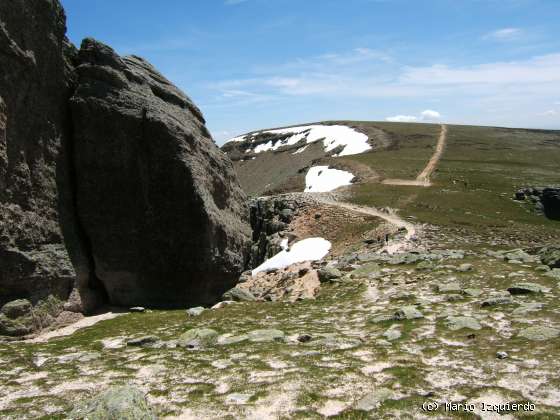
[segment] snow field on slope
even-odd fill
[[[266,261],[256,268],[252,270],[252,275],[271,269],[281,269],[296,263],[307,261],[316,261],[320,260],[326,256],[332,246],[330,242],[322,238],[309,238],[294,243],[291,248],[287,249],[287,243],[282,243],[286,248]]]
[[[343,150],[334,156],[344,156],[362,153],[371,149],[366,135],[346,126],[340,125],[310,125],[281,129],[269,130],[253,133],[253,135],[266,133],[275,134],[293,134],[285,140],[274,143],[271,141],[256,146],[252,151],[254,153],[259,153],[271,150],[276,150],[284,146],[293,145],[303,140],[308,144],[315,142],[322,139],[325,148],[325,152],[329,152],[342,145]],[[245,140],[247,135],[233,138],[228,142],[237,142]]]
[[[354,177],[352,173],[343,170],[331,169],[327,166],[315,166],[310,168],[305,177],[305,188],[304,192],[327,192],[332,191],[342,186],[349,185]]]

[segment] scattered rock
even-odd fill
[[[395,326],[390,328],[382,335],[389,341],[393,341],[398,339],[401,338],[402,334],[399,327]]]
[[[481,295],[483,293],[481,289],[473,288],[467,288],[463,290],[462,289],[462,293],[468,296],[473,297],[477,297]]]
[[[88,401],[79,405],[71,413],[69,417],[73,419],[90,420],[104,420],[111,419],[134,420],[156,420],[157,418],[147,401],[143,393],[136,388],[129,386],[121,386],[117,387],[112,387],[94,397]]]
[[[456,270],[459,272],[468,272],[473,270],[473,268],[472,264],[466,263],[459,265]]]
[[[452,330],[455,331],[462,329],[480,330],[482,327],[478,321],[474,318],[466,316],[448,316],[446,320],[447,327]]]
[[[343,275],[339,269],[332,267],[324,267],[320,269],[319,268],[318,273],[319,279],[321,283],[323,283],[331,281],[338,279]]]
[[[249,338],[247,334],[238,335],[226,334],[225,334],[219,337],[218,338],[217,343],[220,345],[229,345],[239,343],[245,341]]]
[[[224,293],[222,297],[225,301],[250,302],[252,302],[257,300],[253,294],[247,290],[236,287]]]
[[[404,306],[400,308],[396,313],[395,311],[394,318],[396,320],[406,320],[419,319],[424,317],[422,313],[414,306],[410,305],[411,306]]]
[[[206,309],[207,308],[201,307],[194,307],[193,308],[189,308],[186,312],[188,316],[193,317],[201,315]]]
[[[526,282],[527,283],[519,283],[515,284],[507,289],[512,295],[528,294],[535,293],[542,293],[548,290],[539,284]]]
[[[220,309],[233,304],[238,303],[234,301],[223,301],[221,302],[220,302],[211,307],[211,309]]]
[[[549,271],[544,273],[545,276],[550,277],[556,280],[560,280],[560,268],[553,268],[553,269]]]
[[[443,293],[455,292],[459,292],[461,291],[461,287],[459,283],[457,282],[449,282],[451,283],[446,283],[437,285],[436,287],[438,292]]]
[[[371,411],[376,409],[385,401],[394,398],[395,395],[393,391],[387,388],[378,388],[373,392],[368,394],[363,397],[356,403],[355,408],[356,410],[367,411]]]
[[[486,299],[481,302],[481,307],[489,307],[499,305],[511,304],[513,301],[509,292],[495,292]]]
[[[247,404],[252,397],[252,394],[233,393],[228,395],[227,395],[225,399],[226,404],[231,404],[242,405]]]
[[[249,331],[248,336],[249,341],[254,342],[265,342],[280,341],[284,341],[285,336],[284,332],[279,330],[273,329],[261,329],[257,330]]]
[[[210,346],[216,344],[218,336],[218,333],[214,330],[207,328],[196,328],[188,331],[184,333],[180,336],[178,340],[177,345],[181,347],[194,348],[201,348]]]
[[[552,246],[548,246],[544,247],[539,251],[539,255],[541,262],[550,268],[556,268],[560,269],[560,245],[556,245]]]
[[[509,357],[508,353],[504,351],[498,351],[496,354],[496,358],[497,358],[501,360],[505,359]]]
[[[541,303],[533,302],[529,303],[522,303],[519,307],[514,310],[513,309],[512,315],[517,316],[524,315],[528,313],[537,311],[543,308],[545,306]]]
[[[297,341],[301,343],[306,343],[311,341],[312,340],[312,336],[308,334],[302,334],[297,337]]]
[[[533,326],[524,329],[519,332],[518,336],[525,338],[532,341],[543,341],[560,337],[560,329],[544,326]]]
[[[151,346],[157,342],[158,342],[158,338],[154,336],[148,335],[150,336],[145,336],[133,339],[127,340],[126,343],[127,346],[139,346],[137,347]]]
[[[4,314],[7,317],[11,319],[15,319],[22,316],[29,315],[32,309],[32,304],[26,299],[19,299],[7,303],[3,306],[0,312]]]

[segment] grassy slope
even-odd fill
[[[467,226],[472,229],[487,228],[506,228],[518,231],[539,227],[559,233],[560,224],[529,212],[525,207],[511,200],[513,192],[519,187],[531,185],[560,184],[559,164],[560,160],[560,133],[551,131],[521,130],[465,126],[450,126],[447,148],[432,179],[434,185],[430,188],[423,188],[404,186],[392,186],[370,183],[354,186],[354,202],[376,206],[387,206],[401,209],[401,214],[417,217],[420,221],[447,226],[454,225]],[[363,154],[346,158],[367,164],[390,177],[398,176],[414,179],[416,172],[402,169],[404,163],[415,162],[418,145],[401,142],[398,148],[393,150]],[[412,125],[394,125],[393,129],[408,132],[417,128]]]

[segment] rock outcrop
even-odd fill
[[[75,153],[77,212],[91,247],[96,276],[103,285],[112,303],[122,305],[167,306],[212,302],[235,284],[246,263],[250,234],[245,196],[238,184],[230,161],[216,146],[206,128],[201,112],[190,99],[168,81],[147,62],[136,56],[120,57],[109,47],[91,39],[85,39],[80,49],[77,70],[79,81],[77,89],[71,100]]]
[[[28,298],[34,305],[51,295],[63,300],[67,299],[74,286],[76,275],[63,239],[63,231],[77,258],[79,258],[79,248],[71,220],[72,214],[72,201],[64,149],[70,137],[69,127],[68,100],[73,88],[72,62],[73,50],[65,36],[65,14],[57,0],[16,0],[0,2],[0,277],[0,305],[16,298]]]
[[[560,187],[547,186],[549,187],[531,187],[520,189],[515,193],[514,198],[519,201],[526,201],[530,203],[536,213],[545,215],[548,219],[555,220],[560,220]]]
[[[61,311],[89,312],[105,302],[122,305],[169,306],[186,306],[192,303],[212,303],[234,285],[247,263],[250,235],[246,198],[239,186],[230,161],[213,142],[200,111],[192,101],[141,58],[133,56],[121,58],[109,47],[90,39],[85,39],[80,52],[67,40],[64,10],[58,0],[14,0],[0,3],[0,307],[17,299],[27,299],[33,307],[29,313],[12,319],[2,314],[2,325],[13,335],[27,334],[52,322]]]

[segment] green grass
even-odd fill
[[[557,166],[560,161],[560,133],[462,126],[449,126],[447,147],[432,179],[433,186],[428,188],[409,186],[395,186],[372,183],[357,185],[353,188],[354,195],[353,202],[364,205],[398,208],[403,216],[416,216],[419,221],[438,225],[466,227],[476,230],[493,228],[542,234],[548,233],[557,236],[560,231],[560,223],[532,213],[524,205],[512,200],[513,193],[520,187],[537,185],[560,184],[560,173]],[[376,170],[386,173],[404,173],[415,148],[403,144],[396,150],[369,153],[348,157],[369,165]],[[381,153],[387,156],[380,160]]]

